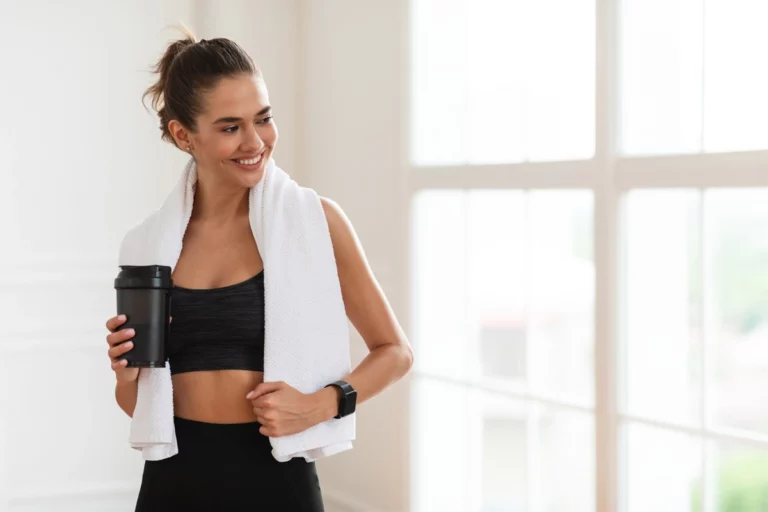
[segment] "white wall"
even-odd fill
[[[170,34],[159,32],[165,25],[192,19],[192,1],[184,0],[103,2],[99,0],[0,2],[0,117],[0,264],[0,422],[4,436],[0,507],[15,511],[131,511],[141,473],[141,458],[127,446],[128,422],[114,402],[114,377],[107,360],[104,321],[114,314],[114,278],[118,244],[125,230],[148,213],[148,208],[166,196],[184,159],[160,141],[156,119],[141,107],[141,94],[151,78],[147,71]]]
[[[202,37],[228,36],[242,44],[265,73],[282,138],[275,158],[298,181],[337,201],[352,219],[374,270],[402,323],[407,329],[407,207],[405,191],[405,0],[371,1],[339,0],[231,0],[225,4],[211,0],[69,1],[0,2],[0,115],[0,289],[0,442],[0,500],[0,510],[131,511],[141,475],[142,459],[127,446],[128,420],[113,401],[113,376],[107,362],[104,321],[114,314],[114,278],[117,248],[123,233],[161,203],[176,180],[185,156],[160,140],[156,118],[141,107],[140,96],[152,79],[147,70],[175,33],[162,28],[183,20]],[[329,512],[347,510],[406,511],[408,491],[408,388],[406,380],[359,408],[356,449],[318,463]],[[365,356],[364,342],[354,335],[353,363]]]

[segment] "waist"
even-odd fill
[[[275,462],[271,454],[272,447],[268,437],[259,432],[260,424],[256,421],[244,423],[215,423],[192,420],[174,415],[174,422],[179,450],[177,456],[167,460],[192,468],[198,467],[203,463],[220,471],[226,470],[229,464],[236,464],[232,467],[239,468],[252,467],[259,464],[271,464]]]
[[[213,371],[196,371],[172,375],[174,411],[177,416],[188,420],[214,424],[231,424],[255,421],[251,401],[245,398],[247,394],[263,381],[263,372],[244,370],[217,370]]]

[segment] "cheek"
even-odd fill
[[[277,142],[278,138],[278,131],[276,126],[273,122],[272,124],[268,126],[264,133],[263,132],[262,140],[269,145],[272,146]]]
[[[231,155],[237,152],[238,148],[238,139],[234,136],[230,136],[228,137],[220,137],[212,144],[211,153],[214,159],[224,160],[225,159],[229,159]]]

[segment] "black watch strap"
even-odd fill
[[[355,412],[356,406],[356,398],[357,394],[353,387],[348,382],[341,380],[339,380],[325,386],[326,387],[333,386],[339,388],[341,391],[341,395],[338,406],[338,414],[333,418],[338,419],[347,416]]]

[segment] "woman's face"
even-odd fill
[[[197,132],[189,134],[192,150],[200,173],[210,173],[217,180],[223,180],[249,188],[260,182],[278,139],[278,131],[272,117],[267,88],[262,78],[254,75],[244,74],[222,79],[215,88],[204,96],[202,113],[197,120]],[[186,149],[182,142],[179,147]]]

